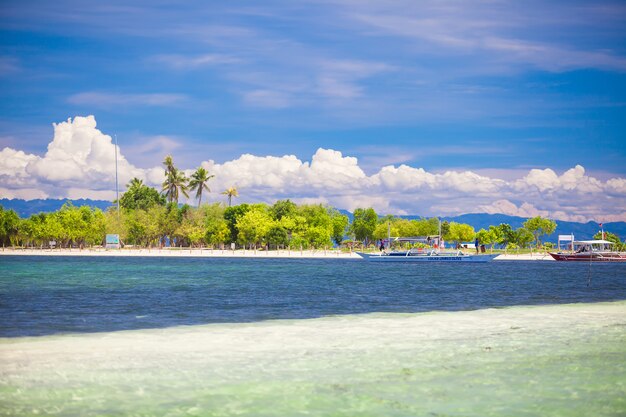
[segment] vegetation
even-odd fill
[[[536,247],[541,247],[541,240],[540,240],[542,236],[552,234],[556,229],[557,225],[555,221],[538,216],[533,218],[528,219],[523,225],[524,229],[531,232],[536,242]]]
[[[232,198],[234,197],[238,197],[238,192],[237,188],[233,186],[234,187],[231,187],[221,193],[222,195],[226,195],[228,198],[228,206],[230,207],[232,204]]]
[[[105,234],[118,234],[124,244],[145,247],[160,247],[168,243],[173,246],[196,247],[201,246],[222,247],[233,243],[239,247],[256,248],[324,248],[342,244],[348,247],[366,247],[391,235],[397,237],[437,236],[440,232],[446,241],[459,245],[477,239],[479,244],[489,245],[491,249],[497,244],[507,248],[528,248],[534,241],[537,248],[542,247],[541,238],[556,231],[556,222],[540,217],[528,219],[521,228],[515,230],[507,223],[476,231],[468,224],[442,221],[440,225],[439,218],[424,218],[411,220],[392,216],[379,217],[373,208],[355,208],[352,223],[336,209],[319,204],[298,205],[289,200],[278,200],[272,206],[264,203],[232,205],[232,198],[239,196],[236,187],[231,187],[220,194],[228,196],[228,207],[221,203],[202,204],[202,196],[211,192],[207,182],[214,177],[201,166],[187,179],[184,173],[175,167],[172,157],[168,155],[164,160],[165,176],[161,193],[136,178],[132,179],[120,199],[120,213],[113,207],[105,212],[85,206],[76,207],[69,203],[56,212],[37,214],[22,220],[15,211],[0,208],[0,243],[4,246],[52,247],[81,247],[104,244]],[[198,207],[178,204],[180,194],[188,197],[187,190],[195,191]],[[625,246],[616,235],[606,232],[605,238],[615,243],[623,250]]]

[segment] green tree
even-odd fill
[[[353,221],[351,227],[351,233],[355,236],[355,240],[364,241],[367,247],[368,242],[372,240],[375,229],[378,222],[378,217],[373,208],[369,208],[365,209],[361,208],[356,208],[353,214]]]
[[[272,245],[279,246],[287,246],[289,239],[287,230],[278,223],[274,223],[270,228],[267,233],[267,241]]]
[[[532,233],[537,247],[541,247],[541,241],[540,239],[542,236],[552,234],[556,229],[557,225],[555,221],[537,216],[529,219],[522,224],[524,228]]]
[[[450,223],[447,221],[442,221],[441,224],[440,231],[441,229],[441,236],[444,237],[444,240],[449,240],[450,228]]]
[[[233,186],[234,187],[230,187],[226,190],[221,193],[222,195],[226,195],[228,198],[228,206],[231,207],[232,199],[233,197],[237,197],[239,196],[237,188]]]
[[[208,171],[204,167],[199,167],[192,175],[189,183],[189,187],[191,191],[197,190],[196,193],[196,197],[198,200],[198,205],[201,205],[201,202],[203,190],[210,192],[210,188],[208,187],[207,183],[210,179],[216,177],[213,175],[209,175]]]
[[[269,231],[273,225],[273,221],[270,216],[267,210],[260,207],[253,207],[237,220],[238,240],[241,244],[255,244],[253,245],[263,244],[267,237]]]
[[[287,199],[288,200],[278,200],[271,206],[269,210],[271,215],[273,219],[280,221],[283,217],[288,216],[292,216],[296,213],[298,208],[296,204]]]
[[[181,237],[181,239],[192,247],[197,245],[204,240],[206,233],[206,229],[204,216],[201,210],[192,208],[184,213],[180,224],[175,233],[176,235]]]
[[[154,205],[160,205],[164,206],[166,202],[165,197],[156,190],[143,184],[143,181],[137,178],[133,178],[127,185],[127,191],[120,197],[120,206],[124,209],[139,209],[146,210]]]
[[[188,188],[187,184],[188,180],[185,175],[182,171],[176,169],[176,170],[168,172],[166,175],[166,179],[162,185],[162,192],[166,197],[168,202],[171,203],[175,202],[177,204],[181,193],[187,198],[190,198],[187,192]]]
[[[20,221],[18,214],[13,210],[6,210],[0,205],[0,239],[3,246],[8,245],[13,245],[17,240]]]
[[[514,243],[516,239],[515,233],[511,226],[505,223],[501,223],[501,224],[497,226],[499,239],[497,242],[506,246],[510,243]]]
[[[331,218],[332,230],[331,236],[334,242],[338,245],[342,242],[349,224],[349,218],[341,213],[335,209],[329,209],[329,213]]]
[[[451,240],[457,243],[457,245],[462,242],[468,242],[474,239],[475,235],[475,231],[472,226],[464,223],[451,222],[449,228],[449,232],[445,239]]]
[[[515,230],[513,243],[517,245],[522,248],[526,248],[535,238],[532,232],[522,227]]]
[[[489,230],[481,229],[476,233],[476,238],[478,239],[479,243],[480,244],[485,245],[489,245],[491,250],[492,248],[493,250],[493,244],[497,242],[497,237],[492,227],[490,227]]]
[[[238,242],[238,235],[239,231],[237,225],[238,220],[244,216],[250,209],[250,205],[245,203],[235,206],[229,206],[224,212],[223,216],[229,229],[230,233],[230,242]]]

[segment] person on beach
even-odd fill
[[[476,254],[477,253],[479,253],[479,240],[476,236],[475,243]]]

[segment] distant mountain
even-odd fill
[[[25,218],[40,212],[49,212],[58,210],[69,200],[76,206],[86,205],[104,210],[113,205],[111,201],[83,199],[74,200],[62,199],[41,199],[31,200],[9,199],[0,199],[0,205],[7,209],[14,209],[20,217]],[[487,229],[491,225],[498,225],[505,222],[515,229],[521,227],[526,218],[501,214],[473,213],[450,217],[442,217],[442,220],[471,224],[477,230],[483,228]],[[542,240],[556,242],[559,234],[573,234],[577,240],[589,239],[601,229],[597,222],[580,223],[557,220],[557,228],[555,233]],[[604,230],[618,235],[622,240],[626,239],[626,222],[604,223]],[[347,215],[352,222],[353,214],[345,210],[340,210],[341,213]],[[409,219],[417,219],[423,217],[416,215],[400,216]]]
[[[4,209],[9,210],[11,209],[17,212],[20,217],[25,218],[29,217],[34,214],[42,212],[50,212],[59,210],[66,202],[71,201],[73,205],[78,207],[86,205],[91,207],[98,208],[105,210],[112,205],[112,201],[83,199],[72,200],[66,199],[38,199],[32,200],[10,199],[0,199],[0,204]]]

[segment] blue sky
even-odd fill
[[[192,168],[208,160],[223,165],[247,153],[260,157],[291,155],[308,162],[320,147],[354,157],[367,177],[377,174],[383,167],[405,165],[437,174],[467,171],[509,181],[524,177],[532,169],[550,169],[560,175],[578,165],[599,181],[626,177],[626,3],[619,1],[477,1],[336,1],[305,2],[162,2],[18,1],[3,2],[0,11],[0,146],[43,157],[54,135],[51,125],[78,116],[95,115],[98,129],[106,135],[117,135],[122,153],[132,166],[146,170],[159,165],[167,152],[184,168]]]

